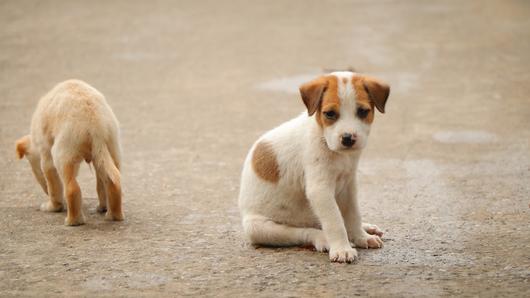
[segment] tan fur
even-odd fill
[[[44,174],[47,182],[48,196],[49,194],[50,200],[51,208],[57,210],[62,210],[63,206],[63,186],[60,179],[59,175],[56,169],[52,167],[44,170]]]
[[[106,218],[114,220],[123,220],[121,204],[119,125],[110,107],[101,93],[89,85],[79,80],[68,80],[57,85],[40,100],[32,119],[31,134],[18,140],[16,144],[17,157],[21,158],[25,156],[31,164],[35,177],[44,190],[49,196],[49,201],[41,206],[42,211],[61,211],[63,206],[63,198],[67,201],[67,216],[64,224],[71,225],[79,225],[85,223],[81,208],[81,191],[76,179],[80,163],[84,160],[88,163],[93,163],[96,172],[98,196],[100,203],[97,211],[104,212],[107,208],[107,200],[110,207]]]
[[[340,105],[340,99],[338,95],[338,82],[337,77],[333,76],[326,76],[327,86],[326,92],[323,94],[321,103],[317,110],[318,114],[315,117],[318,124],[323,127],[332,125],[336,121],[326,118],[323,112],[332,110],[336,112],[339,117]]]
[[[389,95],[390,89],[389,85],[385,83],[378,79],[368,76],[363,76],[362,78],[364,87],[368,94],[370,99],[374,104],[377,109],[382,113],[386,112],[385,111],[385,105]]]
[[[320,126],[328,126],[333,124],[334,120],[327,119],[323,114],[324,111],[334,110],[338,114],[340,107],[340,100],[338,96],[338,82],[336,76],[322,76],[301,86],[300,89],[301,96],[310,116],[316,113],[315,118],[317,122]]]
[[[121,194],[121,183],[118,181],[110,181],[107,185],[108,204],[109,212],[107,212],[106,217],[107,219],[120,221],[123,220],[123,215],[121,207],[122,203]]]
[[[320,126],[323,127],[332,125],[335,121],[326,118],[323,112],[333,110],[338,114],[340,109],[340,100],[338,96],[338,84],[337,77],[333,76],[322,76],[303,85],[300,89],[301,96],[308,110],[309,115],[316,113],[315,119]],[[379,80],[369,76],[357,76],[352,77],[352,83],[356,93],[356,97],[357,105],[370,111],[367,116],[363,121],[370,124],[374,121],[374,107],[384,114],[385,105],[391,88],[385,83]],[[346,84],[347,82],[346,77],[341,80]]]
[[[16,141],[16,150],[18,159],[22,159],[26,154],[28,149],[30,140],[30,136],[28,135],[29,136],[25,136]]]
[[[252,167],[255,172],[260,178],[269,182],[276,183],[280,180],[280,173],[278,164],[276,156],[274,151],[271,145],[266,142],[262,141],[256,144],[252,157]]]
[[[327,87],[328,79],[323,76],[312,81],[302,85],[300,88],[301,97],[307,109],[309,116],[313,115],[317,110],[320,105],[323,93],[326,91]]]
[[[63,176],[65,188],[65,193],[67,204],[67,217],[65,221],[66,225],[78,225],[84,223],[84,219],[81,210],[81,191],[79,186],[76,180],[79,164],[69,163],[64,166],[63,172]]]
[[[374,119],[374,103],[371,99],[364,86],[364,78],[362,77],[354,76],[352,79],[352,83],[356,93],[356,99],[357,105],[364,108],[369,110],[368,116],[362,120],[365,122],[371,124]]]

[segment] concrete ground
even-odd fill
[[[526,1],[253,1],[0,1],[0,296],[244,296],[522,296],[530,297],[530,39],[530,4]],[[327,255],[300,248],[252,248],[242,236],[237,201],[240,170],[247,150],[259,135],[304,110],[296,86],[328,69],[350,68],[385,79],[393,87],[385,115],[377,115],[360,167],[360,198],[364,220],[379,225],[385,232],[383,249],[361,250],[358,264],[330,264]],[[87,224],[75,228],[63,226],[64,213],[53,214],[36,211],[45,197],[32,176],[28,163],[15,160],[14,141],[29,131],[30,118],[39,97],[56,83],[69,78],[84,79],[104,93],[121,123],[124,158],[123,166],[125,223],[106,222],[95,210],[97,203],[94,177],[85,164],[80,174]]]

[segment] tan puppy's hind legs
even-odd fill
[[[97,209],[96,209],[98,213],[105,213],[107,210],[107,195],[105,183],[104,184],[104,179],[101,174],[96,169],[97,187],[97,191],[99,202]]]
[[[121,184],[119,180],[114,182],[109,179],[106,184],[107,193],[108,197],[108,209],[105,217],[108,220],[118,221],[122,221],[124,218],[121,206],[122,205],[121,190]]]
[[[70,226],[75,226],[84,224],[85,220],[82,212],[81,205],[81,193],[80,188],[76,180],[77,172],[80,164],[66,163],[63,169],[62,175],[65,187],[65,195],[67,203],[67,216],[65,220],[65,225]]]

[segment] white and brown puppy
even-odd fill
[[[319,251],[329,251],[330,261],[351,262],[358,256],[352,245],[362,248],[380,248],[382,244],[382,233],[376,226],[362,223],[357,199],[356,170],[361,151],[365,147],[376,107],[382,114],[389,94],[389,86],[377,79],[350,72],[334,72],[300,86],[301,96],[308,112],[301,115],[265,133],[252,147],[245,161],[242,173],[239,201],[244,230],[253,244],[275,246],[312,245]]]
[[[68,80],[57,85],[40,100],[32,118],[31,127],[31,134],[23,137],[16,142],[16,149],[19,159],[26,157],[31,165],[35,178],[49,197],[49,201],[41,205],[41,211],[58,212],[63,210],[63,195],[66,199],[67,213],[65,224],[71,226],[84,224],[84,218],[81,208],[81,192],[76,179],[80,164],[83,160],[94,164],[97,180],[97,191],[99,199],[99,205],[97,209],[101,213],[107,211],[106,219],[119,221],[123,220],[120,175],[120,147],[118,122],[110,107],[101,93],[86,83],[78,80]]]

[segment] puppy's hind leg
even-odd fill
[[[82,212],[81,191],[76,179],[80,162],[72,158],[68,158],[59,154],[54,154],[54,158],[56,155],[62,159],[60,160],[55,159],[55,163],[58,167],[60,175],[64,184],[64,189],[67,205],[67,216],[65,220],[65,225],[72,226],[82,225],[85,221],[84,216]]]
[[[106,218],[107,220],[122,221],[124,218],[122,210],[122,200],[121,177],[119,169],[119,160],[114,160],[112,157],[106,144],[95,141],[93,150],[94,154],[94,164],[98,178],[98,196],[101,191],[99,187],[104,184],[106,195],[107,207]],[[102,206],[101,203],[102,198],[100,195],[100,207]]]
[[[120,178],[116,181],[110,180],[106,182],[106,187],[108,198],[108,208],[106,215],[106,219],[111,220],[118,221],[122,221],[124,218],[122,210],[122,198]]]
[[[252,244],[256,245],[273,246],[299,246],[310,245],[314,246],[316,250],[321,252],[329,250],[329,246],[325,237],[321,230],[312,228],[300,228],[279,224],[265,217],[256,215],[248,215],[244,217],[243,224],[244,229]]]
[[[55,166],[63,184],[63,191],[67,206],[67,215],[65,219],[65,225],[70,226],[74,226],[81,225],[85,222],[81,207],[81,191],[76,179],[81,161],[83,158],[79,156],[77,150],[72,149],[78,147],[70,137],[59,136],[55,138],[55,142],[51,149],[51,155]]]
[[[63,210],[63,190],[62,183],[55,167],[53,161],[51,154],[47,153],[41,157],[41,168],[43,171],[46,179],[49,201],[44,203],[40,205],[40,210],[44,211],[53,212],[59,212]]]
[[[99,204],[97,208],[97,212],[100,213],[105,213],[107,210],[107,195],[105,179],[103,174],[97,169],[96,168],[97,187],[97,191],[99,202]]]

